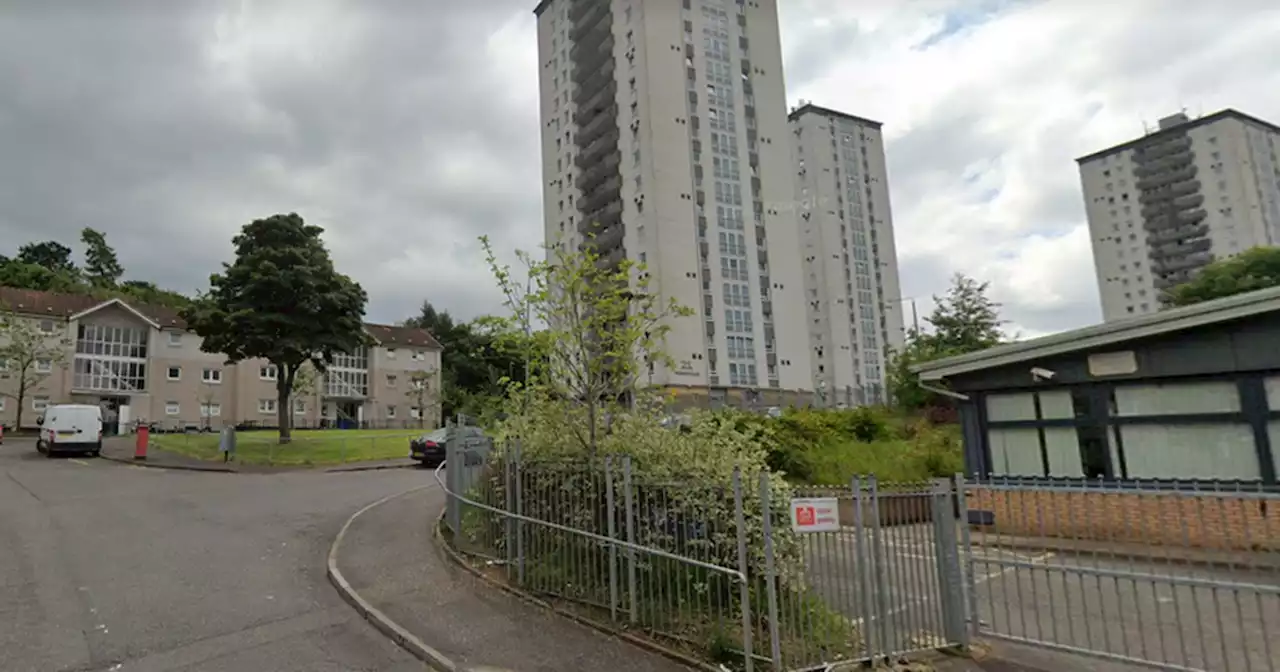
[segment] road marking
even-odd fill
[[[71,458],[67,461],[81,466],[91,466],[86,462],[85,461],[73,458]]]

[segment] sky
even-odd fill
[[[339,270],[356,278],[370,294],[369,320],[391,322],[413,316],[424,298],[464,319],[504,310],[476,239],[487,234],[507,259],[515,248],[535,250],[542,236],[534,0],[58,0],[0,0],[0,254],[11,254],[24,241],[57,239],[78,248],[78,232],[88,225],[106,232],[131,277],[189,293],[200,289],[231,255],[231,236],[252,219],[292,211],[321,226]],[[957,271],[988,282],[1013,335],[1036,336],[1097,322],[1100,312],[1075,158],[1135,137],[1168,113],[1207,114],[1229,106],[1280,124],[1279,7],[1273,0],[1125,0],[780,0],[788,107],[804,100],[884,122],[902,290],[924,316]]]

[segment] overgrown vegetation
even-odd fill
[[[1174,306],[1184,306],[1263,289],[1280,286],[1280,247],[1255,247],[1232,257],[1217,260],[1201,269],[1191,281],[1174,287],[1162,299]]]
[[[119,298],[139,303],[176,308],[183,308],[190,302],[189,298],[179,293],[163,289],[148,281],[123,279],[125,271],[104,233],[91,228],[84,228],[80,239],[84,254],[83,264],[77,264],[73,258],[73,250],[63,243],[51,240],[26,243],[20,246],[16,255],[12,258],[0,255],[0,285],[15,288],[86,295],[102,299]]]

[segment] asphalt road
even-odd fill
[[[6,672],[257,672],[403,672],[425,668],[361,620],[326,581],[324,564],[329,544],[347,517],[366,503],[429,481],[430,471],[413,469],[341,474],[291,473],[265,476],[187,473],[149,469],[90,459],[48,459],[37,454],[31,442],[8,437],[0,448],[0,667]]]
[[[1280,644],[1267,639],[1280,625],[1280,571],[1198,567],[1123,558],[1020,552],[976,547],[973,554],[977,611],[984,631],[1045,643],[1199,670],[1280,670]],[[813,585],[826,602],[865,628],[867,634],[894,651],[917,649],[940,640],[944,631],[936,548],[930,525],[882,528],[879,576],[867,561],[859,562],[859,536],[851,530],[806,535],[806,568]],[[1087,669],[1102,672],[1129,672],[1140,668],[1128,663],[1039,652],[1040,665],[1051,662],[1047,669]],[[863,533],[863,554],[871,551],[870,534]],[[858,580],[865,565],[870,581]]]

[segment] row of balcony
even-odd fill
[[[1213,253],[1206,251],[1200,251],[1174,258],[1152,261],[1151,270],[1156,273],[1167,278],[1176,277],[1186,277],[1177,284],[1191,280],[1191,271],[1207,265],[1213,261]]]
[[[618,175],[618,168],[620,164],[621,156],[614,144],[609,149],[607,153],[595,160],[594,164],[579,175],[575,182],[575,187],[582,193],[589,193],[611,176]]]
[[[1190,137],[1182,135],[1163,140],[1147,145],[1135,148],[1132,155],[1135,163],[1144,164],[1191,149],[1192,143]]]
[[[1154,263],[1162,263],[1198,252],[1208,252],[1211,248],[1211,240],[1206,237],[1193,237],[1191,238],[1180,238],[1150,247],[1147,257]]]
[[[1138,202],[1144,205],[1167,201],[1179,197],[1195,194],[1201,190],[1201,182],[1196,178],[1172,183],[1156,189],[1147,189],[1139,195]]]
[[[617,121],[619,110],[616,103],[602,108],[592,109],[578,114],[575,119],[579,126],[579,130],[576,139],[579,147],[589,146],[592,142],[603,134],[610,131],[617,133],[618,129]]]
[[[579,201],[579,208],[581,212],[588,213],[601,209],[612,201],[620,199],[621,179],[619,175],[615,173],[601,184],[591,191],[584,194]]]
[[[1190,149],[1173,153],[1167,156],[1136,164],[1132,172],[1139,179],[1162,172],[1179,168],[1193,163],[1195,155]]]
[[[576,42],[600,20],[601,16],[610,14],[610,3],[606,0],[578,0],[569,10],[568,17],[571,23],[569,35],[572,41]]]
[[[1166,193],[1162,199],[1149,201],[1140,211],[1143,218],[1147,219],[1168,213],[1174,213],[1196,209],[1202,207],[1204,200],[1203,194],[1194,193],[1186,195],[1176,196]]]
[[[606,126],[603,132],[589,142],[579,145],[579,153],[574,164],[581,170],[587,170],[600,163],[612,152],[618,151],[619,132],[615,124],[613,127]]]
[[[1171,170],[1156,172],[1151,174],[1136,181],[1135,185],[1139,190],[1147,191],[1181,182],[1194,180],[1197,173],[1197,167],[1191,163]]]
[[[607,203],[604,207],[594,211],[586,212],[579,223],[578,229],[579,233],[586,237],[605,228],[621,224],[622,200],[614,200]]]

